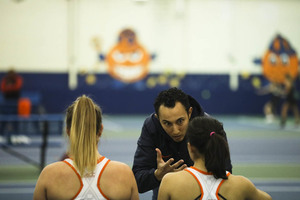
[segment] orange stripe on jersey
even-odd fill
[[[102,174],[104,171],[104,170],[110,161],[109,158],[108,160],[103,167],[99,175],[97,183],[97,186],[100,192],[103,196],[104,197],[109,200],[109,199],[103,192],[100,187],[100,179],[102,175]],[[104,158],[103,156],[103,158],[102,161]]]
[[[77,171],[71,164],[66,161],[62,161],[64,162],[71,167],[76,174],[80,182],[80,186],[81,185],[79,190],[76,194],[72,199],[72,200],[76,198],[79,194],[81,191],[83,187],[83,183],[81,179],[81,177]]]
[[[220,200],[219,197],[218,192],[219,194],[219,190],[221,186],[225,180],[223,179],[220,183],[216,191],[216,196],[218,200]]]
[[[103,156],[98,159],[97,160],[97,164],[98,164],[106,157],[104,156]]]
[[[191,168],[203,174],[208,175],[212,175],[214,174],[210,172],[206,172],[198,169],[192,166],[189,168]]]
[[[221,186],[225,180],[224,178],[220,183],[216,191],[216,196],[218,200],[220,200],[219,198],[219,194],[218,196],[219,193],[219,190]],[[230,174],[230,172],[229,172],[226,174],[227,178]]]
[[[195,175],[190,171],[186,169],[183,169],[188,172],[195,178],[198,183],[198,184],[200,187],[201,192],[201,196],[200,200],[202,200],[202,199],[204,195],[203,189],[201,184]],[[192,168],[195,169],[197,168]]]

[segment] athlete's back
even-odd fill
[[[82,185],[77,173],[70,166],[64,162],[56,162],[45,167],[41,173],[38,181],[36,191],[40,191],[34,193],[34,200],[53,199],[72,199],[77,196],[81,189]],[[130,199],[134,200],[139,199],[138,195],[137,188],[134,176],[130,167],[123,163],[115,161],[109,161],[107,165],[102,171],[99,182],[99,187],[104,195],[103,196],[109,199]]]
[[[197,200],[204,196],[203,195],[200,190],[205,191],[202,186],[200,186],[196,178],[192,174],[185,170],[179,172],[169,173],[164,177],[162,182],[160,186],[158,199],[160,200],[169,199],[173,200],[190,199],[192,200],[197,199]],[[217,191],[219,200],[254,200],[258,199],[263,200],[271,200],[272,198],[266,193],[260,190],[256,189],[252,182],[246,178],[242,176],[236,176],[230,174],[227,180],[224,180]],[[207,200],[204,197],[203,200]]]

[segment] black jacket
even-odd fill
[[[137,147],[134,158],[133,168],[133,172],[135,176],[137,183],[139,192],[143,193],[150,190],[153,190],[153,199],[157,199],[158,189],[160,182],[155,178],[154,172],[157,168],[157,163],[156,159],[157,155],[155,148],[159,148],[162,153],[163,160],[166,161],[171,158],[174,158],[174,163],[182,159],[187,166],[192,166],[193,162],[189,156],[187,147],[186,138],[182,142],[177,142],[173,141],[171,137],[166,133],[160,124],[159,120],[156,118],[153,112],[144,122],[142,129],[142,131],[137,143]],[[207,115],[196,100],[190,96],[189,97],[190,104],[193,109],[191,119],[197,116]],[[226,171],[232,171],[231,161],[229,159]]]

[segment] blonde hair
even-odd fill
[[[66,126],[69,131],[70,143],[70,153],[72,156],[75,165],[81,176],[93,172],[96,166],[98,153],[97,145],[99,136],[97,136],[101,128],[102,120],[102,115],[101,110],[99,106],[93,102],[93,100],[85,95],[80,96],[82,97],[78,97],[74,103],[68,107],[66,115]]]

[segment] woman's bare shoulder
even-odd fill
[[[61,161],[53,163],[52,163],[48,165],[42,170],[41,175],[42,176],[51,177],[49,178],[62,177],[63,175],[67,175],[69,173],[74,173],[72,169],[65,163]]]
[[[239,194],[240,196],[246,199],[255,199],[268,200],[272,199],[270,195],[265,192],[258,189],[255,186],[250,179],[247,178],[243,176],[231,175],[230,175],[228,179],[228,184],[223,184],[226,185],[229,187],[233,188],[234,192],[235,195]],[[226,191],[226,188],[222,188],[220,189],[225,189]],[[240,199],[242,198],[237,198]]]
[[[110,177],[116,177],[118,179],[122,178],[122,177],[125,178],[133,176],[133,173],[130,167],[126,164],[122,162],[116,161],[110,161],[104,171],[103,175],[108,175]],[[121,173],[121,176],[120,175]]]
[[[130,167],[126,164],[121,162],[115,161],[110,161],[107,165],[102,174],[100,182],[100,186],[103,191],[109,198],[114,199],[129,199],[132,194],[132,191],[136,191],[135,192],[138,197],[138,193],[135,179],[132,171]]]
[[[243,176],[239,175],[229,175],[227,181],[224,182],[221,189],[229,191],[237,191],[233,193],[242,193],[240,194],[247,192],[251,187],[252,189],[254,185],[253,184],[249,179]]]
[[[195,199],[201,193],[199,185],[197,183],[196,179],[188,172],[184,170],[180,170],[182,171],[174,172],[170,172],[168,173],[163,177],[161,185],[159,190],[160,190],[161,195],[163,195],[167,194],[171,196],[171,199]],[[188,193],[185,191],[189,191]]]
[[[122,162],[116,161],[110,161],[108,164],[108,169],[112,170],[116,170],[120,171],[121,170],[126,172],[127,171],[131,171],[131,168],[126,164]]]
[[[251,184],[251,181],[247,178],[243,176],[239,175],[231,175],[233,174],[229,175],[228,179],[231,184],[237,184],[241,186],[246,187],[250,184]]]
[[[44,168],[42,171],[42,172],[46,173],[57,172],[55,171],[60,171],[60,169],[65,167],[66,165],[64,162],[60,161],[59,162],[55,162],[50,164],[45,167]]]
[[[194,177],[190,175],[187,171],[183,170],[176,172],[170,172],[166,174],[163,178],[165,182],[172,183],[177,183],[174,185],[184,187],[186,186],[189,187],[194,183]]]

